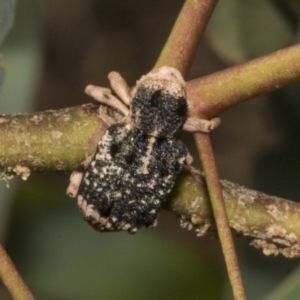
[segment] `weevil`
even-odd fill
[[[121,112],[124,116],[124,120],[110,126],[100,140],[94,153],[83,162],[76,171],[72,173],[67,193],[71,197],[77,197],[78,206],[86,221],[95,229],[99,231],[127,231],[133,235],[141,226],[150,227],[156,226],[158,214],[173,186],[176,178],[185,164],[191,164],[191,158],[185,145],[174,137],[174,133],[182,126],[184,130],[208,132],[219,125],[219,118],[208,120],[192,118],[187,118],[187,112],[188,106],[184,80],[179,71],[172,67],[164,66],[155,69],[140,78],[133,89],[129,89],[124,79],[116,72],[111,72],[108,77],[115,96],[110,89],[89,85],[86,89],[86,93],[101,103],[111,106]]]

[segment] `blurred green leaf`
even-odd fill
[[[4,78],[5,73],[4,68],[4,64],[2,55],[0,53],[0,88],[1,88]]]
[[[8,32],[11,28],[14,22],[14,18],[15,14],[14,13],[16,2],[16,0],[1,0],[0,5],[0,46]],[[4,71],[4,66],[2,56],[0,53],[0,88],[2,85],[3,81],[5,72]]]
[[[16,2],[16,0],[1,0],[0,5],[0,45],[1,45],[6,35],[11,28],[13,24],[14,20],[14,13]]]
[[[270,1],[252,0],[228,0],[219,2],[210,21],[209,26],[212,36],[211,40],[213,46],[218,53],[225,59],[235,62],[240,62],[275,51],[288,45],[291,43],[295,34],[294,30],[280,9]]]
[[[287,280],[286,280],[273,291],[269,296],[264,299],[266,300],[292,300],[299,299],[300,291],[300,267],[298,267],[288,278]]]

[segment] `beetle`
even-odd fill
[[[124,120],[110,126],[100,140],[94,153],[82,163],[76,171],[72,173],[67,193],[71,197],[77,197],[78,206],[86,221],[95,229],[99,231],[127,231],[133,235],[141,226],[150,227],[156,226],[158,214],[162,205],[166,200],[183,166],[191,163],[191,158],[185,145],[174,137],[174,133],[182,126],[184,130],[208,132],[218,126],[220,122],[219,118],[208,120],[187,117],[188,106],[184,79],[177,69],[166,66],[162,66],[153,70],[139,79],[133,89],[129,89],[124,79],[116,72],[111,72],[108,76],[112,89],[116,96],[113,95],[110,89],[89,85],[86,89],[86,93],[101,103],[111,106],[124,114]]]

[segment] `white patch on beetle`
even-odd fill
[[[124,79],[116,72],[112,72],[108,75],[113,90],[120,100],[115,97],[109,89],[89,85],[84,91],[98,101],[119,110],[125,117],[123,122],[114,124],[110,126],[100,140],[94,154],[85,161],[71,176],[67,193],[72,197],[78,196],[78,206],[86,221],[95,229],[99,231],[127,231],[133,235],[141,226],[154,227],[157,223],[157,217],[161,207],[173,187],[174,183],[184,164],[191,162],[186,146],[172,135],[186,122],[185,129],[195,131],[195,130],[207,132],[217,126],[218,119],[195,121],[196,119],[187,119],[187,102],[184,79],[178,70],[165,66],[153,70],[139,80],[134,88],[130,91]]]

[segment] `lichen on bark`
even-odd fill
[[[31,171],[70,171],[82,160],[93,151],[97,142],[108,126],[98,117],[98,106],[87,104],[86,105],[63,109],[25,114],[12,114],[0,115],[0,172],[5,174],[18,173],[25,173],[17,171],[22,167],[27,168]]]
[[[287,257],[292,258],[300,256],[300,204],[298,203],[252,190],[231,182],[225,180],[221,180],[223,195],[230,226],[235,232],[241,235],[253,237],[252,245],[263,250],[264,254],[268,255],[272,254],[276,255],[281,254]],[[185,171],[181,176],[174,189],[167,204],[166,209],[172,211],[182,219],[182,225],[190,230],[195,230],[197,235],[201,236],[209,229],[215,229],[215,225],[204,177],[199,173],[189,173]]]

